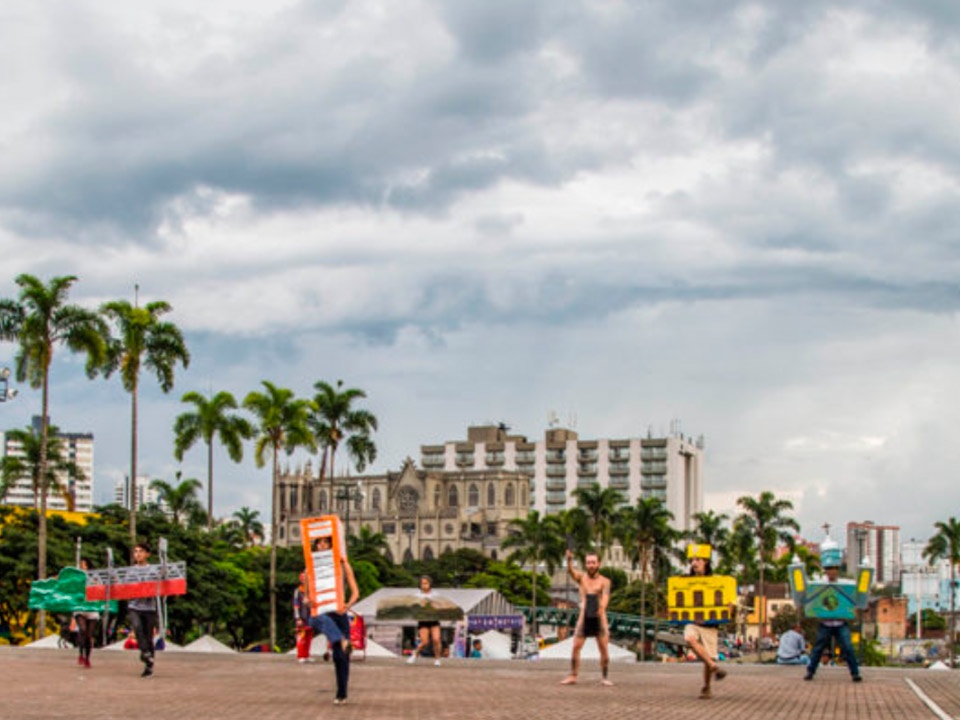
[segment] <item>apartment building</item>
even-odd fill
[[[847,567],[851,571],[860,565],[866,556],[875,569],[875,582],[880,585],[897,585],[900,581],[901,547],[899,526],[877,525],[871,521],[847,523],[846,542]]]
[[[574,490],[595,484],[620,490],[631,504],[641,497],[659,497],[673,514],[675,527],[682,530],[691,529],[694,524],[692,517],[703,509],[704,444],[702,437],[694,441],[677,432],[661,437],[610,439],[581,440],[575,430],[556,427],[546,429],[543,440],[529,441],[526,436],[511,434],[502,425],[468,427],[466,440],[450,440],[441,444],[421,446],[421,466],[428,471],[456,472],[501,470],[520,473],[530,478],[531,508],[544,513],[558,512],[575,506]]]
[[[78,512],[89,512],[93,509],[94,486],[94,437],[92,433],[59,432],[56,436],[60,440],[64,459],[75,462],[82,474],[82,479],[71,478],[64,473],[57,474],[58,488],[51,488],[47,498],[47,507],[52,510],[74,510]],[[19,480],[9,488],[3,501],[5,504],[23,507],[35,507],[36,501],[30,477]],[[3,451],[5,456],[24,456],[23,446],[4,432],[3,437]],[[31,423],[34,433],[39,437],[42,422],[40,416],[33,416]]]

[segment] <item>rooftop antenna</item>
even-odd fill
[[[139,289],[139,284],[135,282],[135,288],[134,286],[135,294],[135,304],[134,302],[135,307],[139,307],[138,303]]]
[[[559,419],[556,411],[551,410],[548,414],[547,419],[548,423],[548,427],[552,429],[559,425]]]

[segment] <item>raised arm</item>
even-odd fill
[[[574,582],[575,582],[579,585],[583,575],[573,567],[573,554],[571,550],[567,548],[566,555],[566,564],[568,573]]]

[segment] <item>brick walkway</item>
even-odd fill
[[[892,720],[937,718],[910,688],[905,678],[913,679],[951,717],[960,717],[960,673],[902,669],[864,669],[865,683],[853,684],[843,669],[821,668],[815,682],[802,682],[803,668],[728,664],[729,677],[714,686],[714,699],[699,701],[700,667],[695,665],[612,665],[613,688],[599,688],[596,665],[586,661],[578,686],[559,687],[567,665],[557,661],[447,661],[440,669],[427,662],[409,667],[400,660],[371,659],[353,663],[350,705],[333,707],[334,680],[331,664],[298,665],[290,656],[216,655],[177,652],[159,653],[155,678],[140,680],[138,656],[128,651],[94,651],[92,670],[79,670],[72,651],[0,647],[0,676],[4,690],[0,706],[0,719],[148,718],[152,720],[226,719],[230,720],[313,717],[441,720],[445,718],[493,719],[542,718],[547,720],[667,718],[673,719],[719,717],[740,720],[824,720],[845,718]]]

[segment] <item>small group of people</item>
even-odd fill
[[[601,558],[595,553],[588,553],[584,559],[584,572],[580,572],[573,567],[573,553],[568,549],[566,555],[568,573],[579,589],[580,609],[572,651],[570,672],[560,683],[564,685],[572,685],[578,681],[581,652],[587,637],[596,638],[600,657],[601,685],[610,687],[613,683],[608,679],[609,657],[608,647],[609,629],[607,613],[611,585],[609,579],[599,574]],[[812,653],[806,654],[806,643],[799,623],[781,636],[778,651],[778,664],[806,665],[805,681],[812,680],[832,640],[836,640],[854,683],[862,681],[848,623],[838,619],[820,620]],[[703,682],[699,697],[708,700],[712,695],[711,682],[725,678],[727,673],[719,664],[719,640],[717,626],[695,621],[684,625],[683,637],[693,653],[703,664]],[[689,575],[702,577],[713,574],[709,557],[693,556],[690,560]],[[837,583],[839,576],[839,563],[832,558],[825,560],[823,569],[828,583]]]

